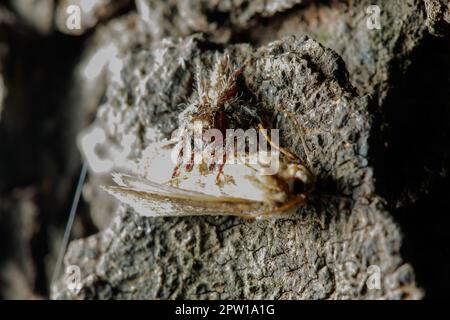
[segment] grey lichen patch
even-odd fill
[[[185,101],[195,94],[192,80],[199,69],[207,73],[216,56],[228,54],[237,65],[251,59],[243,75],[245,88],[254,95],[254,107],[269,110],[279,119],[274,125],[281,129],[283,146],[299,155],[317,176],[317,187],[308,204],[291,217],[256,221],[225,217],[145,218],[122,206],[110,227],[99,234],[72,242],[66,258],[66,265],[80,265],[82,290],[76,294],[67,289],[62,278],[53,288],[53,298],[216,299],[258,298],[288,299],[405,298],[419,298],[422,294],[415,284],[414,275],[409,265],[404,263],[399,253],[401,243],[399,230],[385,210],[383,201],[374,194],[372,171],[367,157],[369,132],[371,124],[366,101],[357,96],[348,81],[348,75],[341,58],[331,50],[306,37],[288,37],[255,50],[247,45],[234,45],[223,48],[195,36],[181,39],[168,39],[150,48],[136,48],[125,61],[120,81],[110,84],[107,103],[99,110],[97,124],[107,132],[110,145],[124,145],[131,133],[138,142],[131,147],[136,157],[149,141],[140,132],[152,131],[168,132],[181,124],[176,121]],[[310,163],[306,158],[299,136],[299,122],[304,129],[307,147],[310,151]],[[373,267],[378,271],[380,287],[367,286]]]

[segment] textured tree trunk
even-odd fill
[[[51,298],[62,299],[413,299],[443,294],[450,269],[447,262],[434,263],[447,248],[448,203],[450,156],[449,143],[450,8],[447,0],[427,0],[367,1],[256,0],[251,2],[194,0],[134,0],[107,1],[93,0],[90,9],[77,1],[34,1],[8,0],[8,10],[0,6],[0,235],[2,247],[12,247],[0,259],[0,296],[15,297],[43,294],[61,238],[63,217],[71,197],[70,181],[79,162],[74,145],[75,135],[84,160],[91,168],[82,195],[88,206],[79,210],[72,241],[65,256],[64,267],[81,271],[78,278],[64,273],[51,287]],[[101,186],[112,186],[111,172],[129,171],[143,177],[147,168],[129,166],[143,158],[144,149],[170,136],[181,124],[179,115],[198,94],[198,79],[211,79],[214,63],[226,54],[236,68],[247,62],[238,89],[255,114],[267,113],[275,117],[274,127],[280,129],[282,146],[300,157],[316,177],[316,185],[306,204],[290,215],[277,214],[258,220],[213,216],[144,218],[106,193]],[[67,29],[68,4],[82,6],[80,30]],[[95,146],[82,143],[86,137],[98,140]],[[48,143],[50,134],[60,137],[55,145]],[[43,155],[36,161],[33,152],[37,148]],[[22,146],[20,154],[13,155],[17,145]],[[111,166],[103,173],[99,164]],[[301,137],[309,151],[309,162]]]
[[[275,12],[265,13],[264,9],[244,13],[231,7],[226,23],[208,24],[207,9],[194,6],[188,13],[175,10],[173,20],[162,20],[161,16],[142,17],[144,21],[157,23],[160,28],[149,29],[154,42],[144,44],[131,52],[124,48],[124,67],[119,78],[108,83],[108,101],[100,107],[95,126],[104,130],[108,139],[103,148],[122,150],[132,141],[127,157],[134,158],[153,140],[168,134],[178,126],[177,116],[196,91],[191,86],[196,77],[208,77],[215,55],[229,54],[237,66],[250,57],[251,63],[244,71],[245,87],[255,98],[254,107],[263,106],[274,112],[279,105],[290,111],[304,127],[307,147],[311,150],[312,170],[317,175],[317,186],[308,203],[292,216],[253,221],[230,217],[143,218],[124,205],[119,207],[110,226],[98,235],[72,242],[66,258],[66,264],[80,266],[82,289],[76,293],[66,289],[64,279],[54,288],[54,298],[105,298],[172,299],[179,298],[200,299],[211,298],[234,299],[241,298],[306,299],[385,298],[391,299],[420,298],[424,294],[415,284],[413,268],[401,257],[401,233],[375,186],[372,150],[382,137],[379,121],[371,121],[383,108],[393,82],[409,68],[413,51],[423,40],[426,30],[424,7],[420,1],[383,2],[381,18],[382,31],[367,28],[369,2],[293,5],[288,9],[281,4]],[[305,158],[294,120],[285,117],[278,125],[282,133],[282,145]],[[155,15],[166,5],[157,1],[144,1]],[[206,32],[208,38],[222,43],[217,45],[202,37],[185,34],[199,29]],[[184,25],[183,13],[197,18],[198,25]],[[110,183],[107,178],[91,177],[91,186]],[[249,39],[255,46],[228,43],[242,38]],[[334,52],[302,34],[307,34],[337,51],[344,59]],[[160,42],[157,37],[179,34],[186,36],[180,39],[168,38]],[[294,33],[297,37],[283,37]]]

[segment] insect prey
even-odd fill
[[[144,216],[228,215],[250,218],[269,217],[292,212],[305,203],[314,186],[315,177],[296,155],[280,146],[271,127],[273,116],[256,105],[255,99],[246,87],[243,75],[248,61],[235,68],[227,53],[216,57],[214,65],[208,77],[202,77],[199,71],[196,76],[196,94],[179,117],[180,126],[172,140],[147,146],[140,162],[145,172],[141,177],[115,172],[113,179],[117,185],[104,187],[109,193]],[[262,142],[266,144],[268,148],[261,148]],[[270,136],[267,128],[271,128]]]

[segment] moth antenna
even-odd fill
[[[309,150],[305,141],[304,137],[306,134],[304,127],[302,126],[300,122],[295,115],[291,112],[282,107],[278,106],[277,108],[276,106],[277,111],[281,112],[288,116],[296,123],[298,130],[300,130],[300,137],[301,141],[306,157],[306,159],[308,163],[310,169],[312,169],[312,163]]]
[[[299,160],[298,156],[292,153],[286,149],[274,143],[268,135],[264,127],[261,123],[257,125],[259,126],[258,127],[263,136],[266,140],[271,146],[272,147],[276,149],[287,157],[291,159],[292,161]]]

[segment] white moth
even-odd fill
[[[217,181],[217,169],[210,171],[205,169],[205,163],[194,165],[190,171],[182,170],[176,178],[170,178],[175,166],[170,159],[171,149],[161,148],[159,152],[152,150],[152,158],[144,157],[140,165],[148,167],[147,175],[143,177],[117,173],[113,175],[113,179],[117,185],[105,187],[105,190],[122,202],[130,206],[138,213],[144,216],[177,216],[200,215],[231,215],[246,218],[255,218],[289,213],[295,210],[307,200],[308,194],[312,191],[314,179],[311,173],[301,164],[280,159],[280,165],[278,173],[271,175],[264,175],[264,166],[257,164],[248,164],[248,157],[236,163],[224,164],[221,173],[221,180]],[[266,153],[264,157],[270,157],[274,154]],[[268,159],[265,161],[275,161],[275,159]]]

